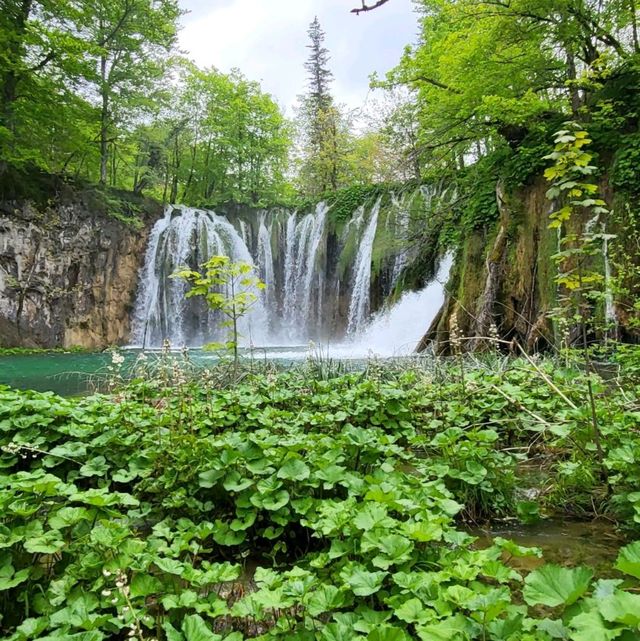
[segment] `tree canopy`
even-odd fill
[[[639,51],[635,0],[426,0],[419,0],[415,3],[420,15],[421,32],[418,44],[408,49],[401,62],[387,78],[387,83],[407,85],[417,91],[420,128],[420,146],[433,160],[439,157],[463,159],[466,154],[491,147],[501,140],[515,145],[533,124],[555,115],[577,117],[590,104],[594,79],[606,77],[616,67],[635,58]]]
[[[177,0],[6,0],[0,19],[0,175],[9,166],[32,166],[166,199],[185,199],[191,204],[212,204],[228,199],[254,203],[281,199],[287,190],[286,166],[291,139],[290,129],[277,103],[254,82],[247,80],[238,70],[225,75],[215,69],[200,69],[182,58],[175,49],[180,11]]]

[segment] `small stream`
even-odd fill
[[[493,539],[499,537],[511,540],[522,546],[540,548],[543,558],[524,557],[511,560],[510,565],[523,570],[532,570],[545,562],[568,566],[588,566],[594,569],[599,576],[608,576],[612,574],[612,568],[618,555],[620,547],[626,543],[616,531],[613,523],[604,520],[590,522],[553,519],[548,519],[531,525],[509,524],[505,525],[497,524],[488,528],[475,528],[469,531],[473,535],[479,537],[478,545],[482,547],[490,545]]]

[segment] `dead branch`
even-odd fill
[[[366,12],[374,10],[387,3],[390,0],[378,0],[373,4],[370,5],[366,4],[365,0],[361,0],[362,2],[362,8],[355,8],[351,10],[351,13],[358,15],[363,12]]]

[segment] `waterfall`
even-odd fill
[[[245,221],[241,220],[239,222],[240,228],[240,232],[242,240],[245,245],[245,246],[249,247],[250,243],[249,233],[248,231],[248,227]]]
[[[375,315],[354,344],[354,352],[359,353],[367,353],[383,356],[398,356],[412,353],[425,334],[444,302],[446,284],[448,280],[453,262],[453,254],[448,253],[441,259],[435,278],[421,290],[416,292],[405,292],[399,301],[389,309],[384,309]]]
[[[348,317],[347,334],[354,334],[361,329],[369,313],[370,303],[371,268],[372,254],[381,202],[379,197],[371,212],[370,219],[360,243],[356,257],[353,288]]]
[[[611,283],[612,279],[612,275],[609,254],[609,239],[616,237],[606,233],[606,221],[603,220],[600,225],[602,244],[602,250],[604,273],[604,281],[605,319],[607,328],[607,332],[617,332],[618,319],[614,303]],[[585,226],[585,232],[593,235],[596,224],[600,221],[600,213],[596,213],[587,222]]]
[[[316,304],[314,313],[312,296],[314,291],[320,296],[323,283],[323,270],[317,268],[320,246],[324,236],[328,206],[323,202],[318,204],[314,212],[306,214],[299,222],[295,213],[290,216],[287,223],[285,257],[284,320],[285,326],[289,333],[289,338],[293,341],[306,339],[304,334],[310,325],[316,325],[320,318],[320,300]]]
[[[358,206],[348,218],[340,220],[331,217],[329,204],[321,202],[311,210],[291,211],[279,209],[258,211],[236,207],[227,216],[184,206],[168,206],[151,231],[140,278],[132,325],[132,344],[159,348],[167,338],[173,347],[196,346],[227,339],[229,330],[221,328],[222,312],[209,310],[201,297],[186,298],[190,286],[183,280],[170,277],[181,267],[197,270],[213,255],[226,255],[231,261],[249,263],[266,286],[250,310],[238,323],[241,345],[284,346],[340,340],[347,333],[350,346],[366,331],[372,314],[383,305],[404,268],[416,258],[415,251],[406,249],[411,213],[426,194],[416,190],[399,195],[391,194],[382,207],[383,198]],[[416,313],[416,323],[427,323],[421,315]],[[372,274],[375,247],[375,283]]]
[[[266,308],[270,313],[275,307],[275,299],[276,285],[271,238],[272,230],[267,227],[265,220],[267,212],[263,212],[260,217],[260,223],[258,237],[257,261],[259,270],[259,275],[266,287],[264,291],[264,303]],[[271,313],[268,320],[269,327],[272,321]]]
[[[183,280],[170,277],[176,270],[184,266],[196,269],[210,257],[216,255],[227,255],[234,262],[243,262],[253,265],[252,257],[244,241],[230,222],[214,213],[181,206],[166,208],[164,218],[157,222],[152,231],[146,255],[134,317],[132,335],[135,343],[141,345],[159,345],[167,338],[173,346],[200,345],[220,335],[216,330],[219,322],[215,314],[206,309],[201,301],[186,298],[187,286]],[[259,300],[239,323],[239,329],[244,341],[260,341],[265,339],[265,307]]]
[[[609,240],[616,237],[606,233],[606,222],[602,224],[603,239],[603,247],[602,247],[604,266],[605,278],[605,318],[607,326],[607,331],[616,334],[618,329],[618,318],[615,307],[614,302],[611,281],[612,283],[612,276],[611,265],[609,255]]]

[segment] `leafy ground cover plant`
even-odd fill
[[[630,543],[619,552],[615,578],[597,579],[589,569],[544,565],[525,576],[511,561],[514,557],[540,554],[501,539],[481,550],[462,526],[468,521],[517,514],[519,465],[544,454],[556,493],[573,491],[580,504],[597,489],[602,490],[601,506],[633,527],[638,482],[631,472],[638,445],[635,389],[601,381],[598,389],[611,483],[610,494],[598,487],[598,475],[579,487],[576,469],[598,465],[590,445],[590,417],[580,401],[584,383],[579,370],[525,360],[490,364],[434,364],[428,369],[391,370],[375,366],[364,372],[314,378],[300,372],[244,374],[241,383],[221,389],[217,372],[199,372],[195,378],[177,362],[164,361],[153,379],[141,376],[112,395],[69,400],[53,395],[0,388],[0,635],[12,641],[142,639],[177,641],[267,639],[404,641],[409,639],[519,641],[637,639],[640,632],[640,543]],[[550,511],[543,491],[538,498],[540,512]]]

